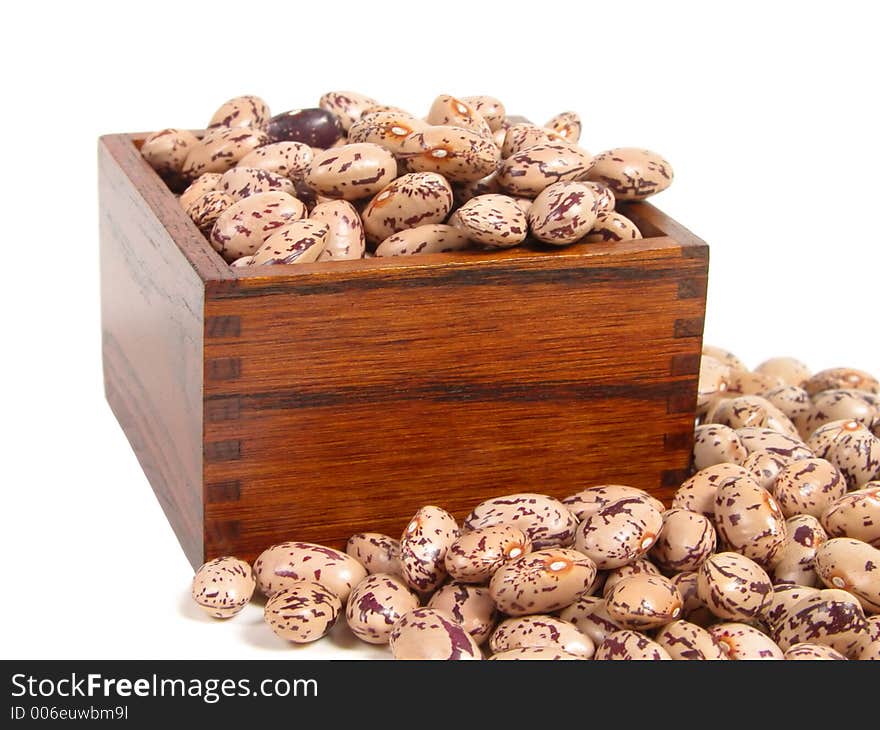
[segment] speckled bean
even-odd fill
[[[235,166],[238,162],[255,149],[267,143],[267,138],[264,132],[250,128],[232,128],[220,127],[206,133],[199,144],[190,147],[181,171],[183,175],[189,179],[194,179],[206,172],[224,172]]]
[[[391,153],[382,147],[371,143],[358,143],[345,145],[322,151],[315,155],[305,176],[305,182],[320,195],[348,200],[355,200],[376,194],[397,177],[397,162]]]
[[[592,164],[592,157],[583,150],[568,144],[556,142],[536,145],[515,153],[503,160],[498,175],[499,185],[509,194],[518,196],[535,197],[551,184],[562,181],[577,180],[589,170]]]
[[[497,623],[497,610],[488,588],[454,581],[443,586],[433,594],[427,605],[432,608],[446,612],[462,625],[478,646],[482,644],[489,638]]]
[[[603,643],[598,647],[594,656],[594,660],[671,660],[671,657],[663,647],[643,634],[630,630],[621,630],[608,635]]]
[[[443,176],[432,172],[422,172],[402,175],[374,196],[362,213],[363,226],[368,240],[377,243],[398,232],[423,225],[443,223],[452,208],[453,196],[451,187]]]
[[[273,233],[253,255],[251,265],[300,264],[311,263],[317,260],[323,250],[329,234],[329,228],[326,224],[306,219],[287,224]]]
[[[561,619],[571,623],[592,640],[596,646],[601,645],[608,635],[624,628],[608,615],[605,599],[594,596],[581,595],[575,602],[561,611],[559,615]]]
[[[375,573],[366,577],[356,585],[351,593],[346,608],[346,620],[353,634],[363,641],[374,644],[387,644],[394,624],[402,615],[419,607],[419,598],[396,576],[384,573]]]
[[[768,636],[755,627],[742,623],[721,623],[708,627],[708,631],[718,643],[730,660],[783,660],[784,656],[781,648]]]
[[[163,175],[180,173],[190,152],[200,146],[199,140],[190,131],[178,129],[167,128],[148,135],[141,146],[141,154],[158,173]]]
[[[847,657],[830,647],[812,643],[803,642],[793,646],[784,653],[784,660],[847,660]]]
[[[698,593],[701,599],[712,613],[720,618],[741,621],[749,621],[758,617],[769,602],[773,589],[769,576],[756,562],[742,555],[731,552],[721,552],[710,556],[698,570],[697,587]]]
[[[463,100],[447,94],[443,94],[436,97],[429,110],[426,120],[430,125],[456,127],[469,130],[486,139],[492,139],[492,130],[487,122],[474,106]]]
[[[840,367],[823,370],[811,376],[803,385],[804,389],[812,396],[826,390],[853,389],[864,391],[876,395],[880,395],[880,382],[873,375],[857,369]]]
[[[333,628],[342,609],[342,604],[339,598],[323,584],[303,579],[274,593],[265,605],[264,614],[265,619],[277,636],[288,641],[299,644],[313,642],[323,637]]]
[[[710,518],[714,518],[715,498],[718,487],[722,484],[732,481],[751,480],[751,474],[743,467],[732,463],[720,463],[701,470],[683,482],[673,496],[672,507],[700,513]]]
[[[462,250],[469,247],[470,239],[464,231],[454,226],[445,224],[426,224],[398,232],[391,235],[380,243],[374,252],[377,257],[400,256],[439,253],[446,253]]]
[[[634,222],[616,211],[599,212],[591,230],[581,241],[587,243],[616,242],[637,240],[643,237],[641,232]]]
[[[763,397],[755,395],[745,395],[733,398],[721,400],[711,412],[712,422],[726,425],[734,429],[749,427],[756,427],[770,429],[795,439],[800,439],[798,431],[786,415]]]
[[[880,475],[880,440],[860,422],[855,420],[840,420],[829,422],[818,428],[809,438],[807,444],[814,452],[817,457],[826,459],[841,471],[850,489],[858,489]]]
[[[858,599],[866,613],[876,614],[880,612],[880,550],[864,542],[850,538],[833,538],[818,546],[815,553],[815,571],[827,587],[846,590]]]
[[[568,111],[557,114],[545,123],[544,127],[563,137],[568,142],[575,144],[579,141],[581,135],[582,125],[580,117],[576,112],[571,111]]]
[[[605,184],[614,192],[618,200],[643,200],[668,188],[674,178],[671,165],[656,153],[649,150],[634,148],[615,148],[596,156],[592,167],[587,175],[587,179]]]
[[[366,569],[355,559],[338,550],[306,542],[284,542],[270,547],[259,556],[254,565],[258,589],[265,595],[271,597],[274,593],[299,581],[308,580],[319,581],[345,604],[353,587],[367,575]]]
[[[253,95],[245,95],[230,99],[220,106],[210,119],[206,129],[225,128],[252,128],[264,130],[270,118],[270,112],[268,104],[261,98]]]
[[[534,615],[507,619],[497,626],[490,639],[489,645],[492,652],[497,653],[519,648],[534,647],[551,648],[588,659],[595,654],[595,645],[592,639],[580,631],[572,624],[558,618],[546,615]]]
[[[445,558],[449,548],[459,536],[459,528],[454,518],[447,512],[436,506],[426,506],[419,509],[404,529],[400,542],[400,557],[403,580],[414,590],[425,593],[436,589],[446,577]]]
[[[643,500],[636,498],[624,498],[608,505],[584,520],[578,527],[575,540],[575,549],[591,558],[600,569],[610,569],[630,563],[645,555],[653,547],[662,526],[662,513]]]
[[[848,657],[856,654],[868,633],[868,625],[861,605],[857,598],[848,592],[837,589],[824,589],[802,599],[791,608],[778,630],[778,642],[783,651],[787,650],[798,643],[809,642],[830,646]]]
[[[774,559],[786,538],[786,526],[783,514],[772,495],[749,478],[724,482],[716,489],[714,512],[714,522],[719,538],[745,556],[765,565],[772,565]]]
[[[786,523],[787,537],[775,560],[772,570],[774,584],[787,583],[808,586],[819,586],[819,580],[814,568],[815,551],[827,540],[827,535],[816,517],[806,514],[799,514],[788,519]]]
[[[243,256],[254,254],[269,237],[288,224],[304,218],[307,212],[304,203],[286,193],[278,192],[269,192],[252,195],[237,202],[226,209],[216,221],[211,232],[210,241],[212,245],[228,262]]]
[[[395,659],[412,660],[482,660],[480,649],[464,628],[445,612],[430,608],[418,608],[405,614],[395,623],[390,636],[390,645]]]
[[[805,514],[818,518],[832,503],[845,495],[847,491],[847,484],[841,472],[832,464],[825,459],[809,458],[790,463],[780,471],[773,484],[773,493],[780,508],[786,517]]]
[[[258,168],[249,168],[240,164],[222,174],[218,188],[237,201],[258,193],[277,191],[287,193],[295,197],[296,191],[294,183],[288,178],[277,173]]]
[[[835,501],[821,514],[820,521],[830,537],[848,537],[860,540],[880,549],[880,481],[867,483],[863,489],[852,491]]]
[[[546,495],[530,493],[519,493],[487,500],[477,505],[464,521],[464,527],[467,532],[490,526],[509,524],[522,530],[531,542],[533,549],[539,550],[548,547],[564,547],[572,544],[577,523],[575,516],[559,501]]]
[[[593,190],[585,184],[573,181],[566,181],[550,184],[536,197],[529,211],[528,222],[533,236],[542,242],[555,245],[563,245],[573,243],[581,239],[592,230],[599,212],[599,201]]]
[[[492,133],[502,129],[506,114],[505,108],[502,102],[495,97],[483,95],[461,97],[461,100],[467,104],[483,117]]]
[[[238,166],[262,169],[271,171],[294,180],[302,180],[314,156],[312,149],[307,145],[297,142],[277,142],[259,147],[246,155],[239,161]]]
[[[679,618],[682,611],[683,600],[675,584],[665,577],[645,574],[629,576],[618,582],[606,596],[606,610],[613,620],[626,628],[643,631],[661,626]]]
[[[551,647],[523,647],[512,649],[492,655],[488,660],[530,660],[547,661],[570,660],[576,660],[585,661],[584,657],[573,655]]]
[[[383,533],[356,533],[348,539],[345,552],[356,560],[371,574],[383,573],[399,576],[401,572],[400,559],[400,545],[398,540],[384,534]]]
[[[179,202],[181,206],[185,210],[198,198],[202,196],[203,194],[217,190],[222,178],[222,173],[205,173],[192,182],[184,191],[179,198]]]
[[[364,114],[365,110],[372,108],[378,104],[376,100],[363,94],[349,91],[332,91],[321,95],[318,107],[335,115],[342,129],[346,131],[350,130],[351,126],[360,120]]]
[[[496,570],[503,564],[530,552],[532,548],[531,542],[525,533],[520,529],[507,524],[501,524],[477,529],[463,534],[450,546],[445,558],[446,569],[450,576],[461,582],[481,584],[489,581]]]
[[[485,194],[472,198],[456,211],[454,225],[464,232],[470,240],[488,248],[507,248],[518,245],[523,242],[528,234],[528,226],[526,216],[513,198],[499,194]]]
[[[671,509],[662,514],[663,524],[655,544],[650,553],[650,558],[664,570],[670,572],[695,571],[716,549],[716,533],[711,521],[703,514],[681,509]]]
[[[469,130],[446,126],[431,126],[422,130],[413,132],[403,142],[399,156],[405,160],[410,170],[417,172],[431,172],[440,173],[451,182],[466,182],[480,179],[493,172],[498,165],[500,154],[493,141]]]
[[[644,490],[624,485],[609,484],[588,487],[562,500],[563,504],[574,514],[578,522],[580,522],[609,504],[623,498],[634,498],[643,500],[660,512],[665,510],[663,503]]]
[[[693,466],[698,471],[717,464],[728,463],[742,465],[748,454],[735,430],[727,426],[719,424],[703,424],[695,428],[693,452]]]
[[[234,204],[235,199],[224,192],[215,190],[203,194],[194,200],[185,208],[185,212],[205,236],[209,236],[214,225],[224,211]]]
[[[666,650],[673,660],[728,660],[729,658],[714,636],[702,627],[688,621],[678,620],[667,624],[660,629],[655,636],[655,641]]]
[[[361,219],[353,205],[344,199],[318,203],[310,212],[309,219],[318,223],[322,223],[328,226],[328,232],[324,247],[317,260],[322,261],[337,261],[363,258],[365,250],[365,236]]]
[[[511,616],[551,612],[568,606],[591,585],[595,577],[596,567],[593,561],[579,552],[562,548],[551,548],[536,551],[504,564],[495,573],[490,582],[490,592],[499,610]]]
[[[207,562],[198,569],[192,581],[192,597],[199,607],[215,618],[229,618],[241,612],[251,599],[255,586],[255,578],[250,565],[246,562],[230,556],[224,556]]]

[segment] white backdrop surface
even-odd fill
[[[795,354],[815,369],[845,364],[880,373],[877,318],[880,233],[875,229],[879,180],[876,13],[871,3],[754,2],[720,3],[462,2],[387,4],[364,3],[168,2],[139,3],[15,3],[4,14],[2,125],[3,314],[2,485],[0,534],[6,568],[0,610],[0,656],[7,658],[272,658],[385,656],[337,630],[333,638],[298,650],[278,641],[262,623],[258,605],[223,625],[201,617],[187,599],[191,570],[101,392],[95,144],[100,133],[202,126],[223,100],[246,92],[262,95],[275,111],[313,105],[324,90],[353,89],[420,113],[438,93],[496,95],[514,112],[541,122],[561,110],[576,109],[584,119],[583,145],[594,153],[615,146],[645,146],[661,152],[675,166],[676,183],[654,202],[712,244],[706,341],[733,349],[752,366],[772,355]]]

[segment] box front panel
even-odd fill
[[[397,276],[305,279],[298,286],[255,292],[245,286],[220,288],[207,303],[205,354],[205,478],[206,554],[231,552],[252,557],[270,543],[286,538],[341,544],[353,531],[376,530],[396,535],[418,506],[434,502],[461,517],[481,499],[514,491],[537,491],[561,497],[598,482],[633,484],[667,496],[682,478],[689,457],[705,298],[706,260],[671,246],[658,250],[633,252],[596,259],[494,262],[491,266],[461,270],[439,267]]]

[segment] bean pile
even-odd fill
[[[375,532],[352,535],[344,552],[310,543],[288,542],[268,547],[252,566],[234,557],[221,557],[202,566],[193,580],[193,599],[212,616],[226,619],[240,612],[257,589],[266,596],[265,621],[280,638],[299,644],[321,639],[341,617],[361,641],[388,646],[395,659],[494,660],[642,660],[847,659],[880,660],[880,382],[859,369],[835,368],[814,374],[792,357],[770,359],[751,371],[734,354],[706,346],[702,362],[692,474],[676,491],[670,508],[641,489],[620,485],[591,486],[562,500],[525,492],[479,503],[461,524],[439,506],[422,506],[405,527],[399,540]]]
[[[203,138],[183,129],[167,128],[147,136],[140,153],[180,196],[180,203],[217,252],[232,266],[243,267],[448,252],[467,249],[486,250],[511,248],[528,241],[559,247],[579,242],[620,241],[643,237],[635,224],[615,210],[617,200],[638,201],[668,188],[674,176],[670,164],[653,151],[619,147],[594,156],[578,145],[582,122],[575,112],[562,112],[540,127],[521,117],[509,116],[500,100],[487,96],[457,97],[438,95],[423,119],[355,92],[329,92],[320,97],[319,107],[293,110],[272,116],[266,103],[256,96],[235,97],[222,105],[211,118]]]

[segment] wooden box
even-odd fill
[[[475,252],[244,269],[229,268],[183,212],[173,194],[138,154],[143,135],[110,135],[99,140],[103,355],[106,395],[192,565],[224,553],[251,559],[271,543],[290,538],[341,546],[351,533],[367,530],[397,534],[421,504],[438,504],[461,517],[484,498],[517,491],[535,491],[561,497],[596,483],[622,483],[642,487],[667,498],[684,477],[690,455],[707,280],[708,246],[647,203],[620,206],[646,236],[628,243],[579,245],[552,250],[525,247],[494,253]]]

